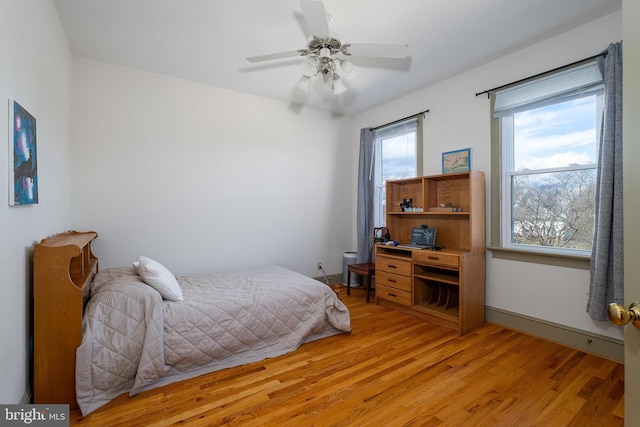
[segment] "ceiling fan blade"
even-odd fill
[[[301,0],[300,3],[308,28],[312,35],[319,38],[330,38],[330,31],[324,4],[320,1]]]
[[[301,55],[301,52],[297,50],[288,51],[270,54],[255,56],[246,58],[249,62],[253,63],[277,59],[287,58]]]
[[[382,44],[360,43],[349,44],[346,50],[350,54],[354,56],[376,57],[385,58],[395,58],[400,59],[405,58],[408,54],[408,44]]]

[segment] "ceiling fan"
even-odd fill
[[[312,35],[306,48],[302,49],[250,57],[246,59],[252,63],[298,56],[302,56],[306,59],[301,65],[302,77],[295,86],[308,92],[317,78],[321,76],[325,87],[336,95],[342,93],[348,89],[340,79],[352,79],[357,73],[357,68],[344,57],[356,56],[401,59],[406,57],[408,53],[408,44],[342,43],[332,29],[333,18],[326,13],[324,5],[321,1],[301,0],[300,3],[308,28]]]

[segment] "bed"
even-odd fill
[[[150,389],[210,372],[281,355],[293,351],[306,342],[350,331],[350,313],[330,287],[323,283],[277,265],[267,265],[212,273],[175,277],[163,266],[150,258],[140,257],[130,266],[104,269],[98,272],[96,267],[84,290],[86,302],[82,319],[82,340],[75,353],[75,397],[83,415],[90,413],[120,395],[127,393],[131,396]]]

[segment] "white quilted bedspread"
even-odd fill
[[[131,268],[113,268],[99,272],[92,285],[92,296],[86,308],[83,320],[83,341],[77,351],[76,372],[77,401],[84,416],[123,393],[133,395],[148,389],[205,373],[284,354],[296,349],[305,342],[350,330],[350,316],[347,308],[325,284],[278,266],[262,266],[232,271],[178,277],[185,301],[177,302],[163,301],[159,293],[143,283]]]

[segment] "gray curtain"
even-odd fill
[[[373,164],[372,162],[374,150],[374,128],[362,128],[360,135],[359,166],[358,171],[358,188],[357,211],[357,263],[365,263],[369,261],[369,255],[373,240],[374,179],[372,170]]]
[[[597,175],[595,230],[590,268],[590,288],[587,311],[592,319],[602,321],[607,320],[607,306],[612,302],[624,304],[623,262],[623,194],[622,117],[622,42],[609,45],[605,55],[596,60],[604,81],[604,102]]]

